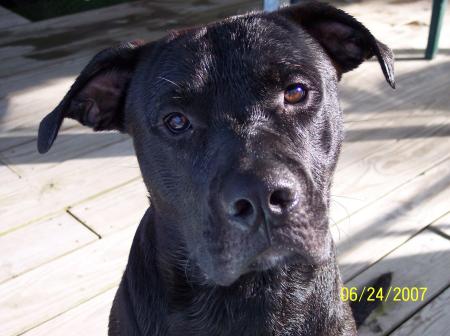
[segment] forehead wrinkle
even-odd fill
[[[215,83],[225,80],[231,83],[236,82],[242,83],[247,78],[251,78],[253,83],[259,78],[265,81],[269,80],[273,83],[279,81],[282,72],[287,72],[291,68],[295,68],[296,71],[304,69],[305,75],[311,66],[311,62],[308,58],[307,44],[302,48],[298,48],[302,39],[301,32],[294,32],[299,41],[293,41],[291,27],[286,27],[265,18],[256,16],[238,20],[233,18],[209,30],[204,38],[208,38],[217,63]]]
[[[178,84],[178,88],[171,88],[173,96],[196,100],[202,100],[208,103],[201,105],[219,117],[224,114],[230,113],[241,119],[249,115],[244,106],[260,100],[268,99],[268,95],[291,71],[307,75],[312,71],[313,63],[307,56],[309,52],[307,44],[302,41],[292,41],[292,32],[276,23],[261,17],[248,17],[244,20],[240,19],[231,19],[215,24],[209,25],[200,31],[187,34],[171,42],[171,51],[168,56],[164,58],[163,76]],[[222,109],[235,101],[239,102],[240,106],[228,108],[228,112],[219,112],[215,102],[221,97],[226,97],[223,101],[224,105],[220,104]],[[285,46],[281,50],[277,49],[281,46]],[[301,32],[295,37],[301,37]],[[299,52],[299,46],[304,49]]]
[[[168,60],[171,67],[187,73],[186,88],[199,89],[203,86],[226,82],[233,83],[241,83],[244,78],[256,78],[263,66],[273,72],[278,67],[268,63],[275,61],[288,65],[295,55],[298,61],[298,53],[292,53],[286,52],[293,49],[292,38],[288,37],[291,32],[285,27],[271,20],[260,16],[245,15],[231,18],[222,22],[212,24],[197,30],[191,30],[190,33],[176,39],[175,45],[185,48],[185,53],[175,52]],[[271,51],[282,46],[284,51],[274,56]],[[183,57],[178,56],[183,53]],[[176,67],[173,63],[178,63]]]
[[[211,54],[208,49],[208,47],[202,37],[207,29],[202,29],[190,38],[185,38],[182,42],[177,44],[174,48],[173,57],[166,62],[163,70],[170,73],[174,78],[178,78],[178,82],[179,87],[177,93],[181,95],[187,96],[198,93],[209,81],[209,77],[214,71],[211,65],[213,63]]]

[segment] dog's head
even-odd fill
[[[114,129],[129,133],[133,139],[142,174],[150,194],[158,231],[170,236],[172,249],[184,250],[184,255],[197,266],[209,280],[217,284],[229,285],[244,273],[263,270],[292,262],[319,264],[329,259],[332,245],[327,220],[330,184],[343,137],[342,117],[337,94],[337,83],[342,74],[355,68],[366,59],[375,55],[390,86],[394,86],[392,52],[373,37],[363,25],[344,12],[324,4],[310,3],[304,5],[288,7],[274,13],[254,13],[234,17],[202,27],[173,32],[165,38],[148,44],[133,42],[102,51],[85,68],[58,107],[43,120],[40,126],[38,144],[39,152],[46,152],[52,144],[65,117],[73,118],[97,131]]]

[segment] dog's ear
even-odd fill
[[[381,66],[384,76],[392,88],[395,88],[394,69],[394,56],[392,51],[385,45],[377,40],[366,27],[350,15],[343,11],[327,4],[316,2],[308,2],[302,4],[286,7],[272,14],[276,15],[280,15],[298,24],[320,43],[332,60],[337,70],[339,77],[344,73],[354,69],[360,65],[363,61],[372,57],[376,56]]]
[[[38,152],[43,153],[48,151],[56,138],[64,117],[72,118],[87,126],[92,127],[95,131],[106,130],[116,130],[123,131],[123,106],[128,85],[134,71],[143,41],[132,41],[101,51],[88,63],[57,107],[40,122],[38,136]]]

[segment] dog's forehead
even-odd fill
[[[261,78],[266,86],[268,80],[276,80],[276,78],[267,78],[267,75],[277,77],[277,72],[288,71],[290,66],[312,66],[313,60],[308,56],[307,43],[302,44],[302,29],[290,30],[294,27],[261,14],[249,14],[234,17],[205,26],[189,30],[173,32],[166,47],[167,53],[163,60],[166,66],[161,67],[164,76],[174,76],[173,81],[193,88],[217,86],[234,83],[245,84],[253,84]]]
[[[247,52],[264,47],[269,47],[272,45],[280,46],[280,43],[291,41],[288,33],[296,26],[288,23],[285,19],[266,15],[259,13],[247,13],[249,14],[235,16],[203,26],[183,30],[173,31],[169,36],[168,41],[172,41],[181,40],[192,47],[196,46],[200,47],[199,51],[204,51],[201,46],[218,51],[231,46],[238,48],[233,51]]]
[[[212,112],[220,117],[225,107],[229,116],[230,110],[246,115],[246,111],[258,109],[266,101],[270,100],[270,91],[285,84],[291,74],[306,73],[315,67],[315,61],[308,51],[307,43],[301,39],[306,37],[301,29],[294,29],[290,26],[264,16],[251,14],[231,18],[202,27],[172,33],[169,37],[155,74],[154,89],[158,91],[158,97],[166,97],[176,104],[186,104],[194,103],[205,104],[197,110]]]

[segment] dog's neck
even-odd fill
[[[153,225],[151,211],[147,211],[137,231],[130,254],[129,262],[120,289],[120,294],[128,307],[121,307],[122,311],[132,317],[137,335],[259,335],[353,335],[354,327],[347,308],[335,294],[339,293],[340,281],[334,260],[319,267],[300,265],[288,266],[262,273],[244,275],[229,287],[212,286],[195,282],[186,275],[185,265],[181,265],[178,256],[170,262],[170,253],[160,242]]]

